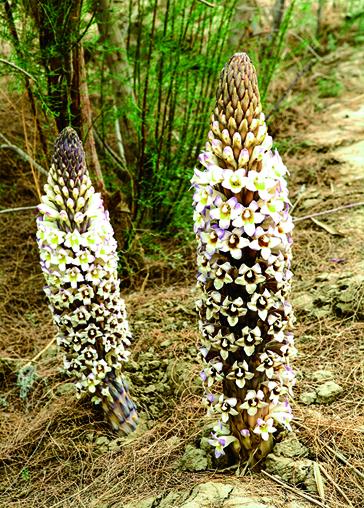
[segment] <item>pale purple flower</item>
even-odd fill
[[[225,230],[215,227],[209,232],[201,232],[200,234],[201,240],[205,245],[206,252],[211,255],[212,255],[217,251],[224,247],[224,241],[228,234]]]
[[[212,433],[212,439],[208,439],[208,443],[215,448],[215,452],[214,453],[216,458],[218,458],[225,454],[224,449],[228,446],[233,442],[236,441],[236,438],[230,435],[224,435],[226,436],[220,435],[220,436],[216,433]]]
[[[209,208],[212,204],[216,196],[211,186],[196,186],[196,190],[193,197],[195,203],[195,207],[196,211],[200,213],[204,212],[206,208]]]
[[[228,200],[224,200],[219,196],[217,196],[214,203],[215,207],[211,209],[210,214],[211,219],[219,220],[219,228],[228,229],[232,220],[233,222],[235,218],[239,216],[239,214],[243,208],[241,204],[240,205],[235,197],[233,197]]]
[[[293,419],[292,410],[287,398],[284,402],[273,406],[270,410],[270,416],[278,423],[284,426],[287,430],[291,431],[292,429],[290,423]]]
[[[204,370],[200,373],[201,379],[205,382],[207,382],[207,386],[210,388],[215,381],[220,381],[224,378],[223,369],[223,364],[219,358],[214,358],[209,362]]]

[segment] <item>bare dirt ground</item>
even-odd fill
[[[194,309],[195,298],[193,258],[184,283],[162,285],[160,279],[140,280],[139,289],[125,295],[135,339],[128,373],[143,420],[139,430],[128,439],[116,439],[102,421],[102,416],[85,401],[79,403],[74,397],[72,385],[60,370],[61,359],[53,344],[33,363],[35,371],[28,369],[26,379],[19,378],[19,371],[47,345],[55,334],[42,289],[43,282],[35,240],[35,211],[0,214],[0,438],[0,506],[6,508],[24,507],[50,508],[63,507],[121,508],[128,503],[143,508],[142,499],[210,481],[239,484],[247,494],[262,497],[269,495],[271,506],[315,506],[257,471],[236,479],[233,471],[183,472],[178,464],[187,444],[197,442],[205,422],[200,400],[197,318]],[[325,493],[311,495],[325,507],[363,506],[364,486],[364,395],[363,391],[364,313],[364,206],[351,206],[364,201],[364,166],[363,51],[347,47],[335,53],[335,59],[318,64],[302,86],[303,103],[288,108],[276,137],[283,147],[283,157],[291,172],[290,186],[293,214],[296,219],[294,258],[295,283],[292,298],[297,317],[296,340],[299,353],[295,366],[298,379],[295,394],[295,430],[301,442],[308,447],[310,458],[320,465]],[[0,195],[1,208],[34,205],[38,200],[31,171],[10,152],[2,154]],[[343,89],[338,97],[321,97],[317,85],[318,80],[333,70]],[[329,379],[343,389],[324,404],[319,400],[320,388]],[[0,123],[4,128],[20,104],[4,102]],[[23,135],[21,128],[8,127],[6,133],[12,140]],[[330,214],[312,215],[336,208],[340,209]]]

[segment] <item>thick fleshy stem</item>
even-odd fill
[[[106,415],[114,429],[125,435],[134,430],[138,420],[135,406],[130,398],[127,385],[122,373],[122,363],[127,361],[129,353],[126,349],[130,344],[131,334],[128,325],[124,301],[121,297],[117,272],[117,246],[107,212],[104,208],[100,194],[96,193],[87,170],[82,145],[75,131],[66,127],[56,141],[52,162],[39,209],[40,215],[37,219],[37,236],[42,268],[46,282],[45,291],[50,303],[50,307],[57,330],[57,342],[64,355],[64,369],[75,378],[78,395],[84,392],[92,393],[92,401],[97,404],[101,403]]]
[[[255,70],[246,54],[241,53],[233,56],[222,71],[206,149],[199,155],[202,170],[196,169],[192,182],[194,189],[194,226],[198,243],[198,283],[202,290],[202,298],[197,303],[203,340],[201,352],[205,368],[201,374],[206,390],[205,400],[209,413],[220,417],[211,440],[217,457],[224,453],[224,448],[232,443],[242,462],[253,464],[264,457],[272,448],[273,438],[284,428],[289,430],[292,417],[289,402],[294,382],[294,375],[289,363],[295,352],[292,332],[293,314],[286,297],[290,289],[291,233],[293,226],[289,211],[290,206],[285,175],[287,171],[277,151],[272,151],[272,139],[268,134],[261,106]]]

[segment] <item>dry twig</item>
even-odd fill
[[[12,208],[8,208],[6,209],[0,210],[0,214],[16,212],[21,211],[36,209],[38,207],[35,205],[31,206],[28,206]]]
[[[315,213],[301,217],[294,217],[293,220],[294,222],[298,222],[320,216],[335,213],[335,212],[356,207],[364,206],[364,201],[361,202],[348,204],[349,205],[345,205],[328,210],[327,210],[320,212]]]
[[[348,504],[348,506],[352,507],[354,506],[346,495],[341,488],[334,480],[325,469],[321,464],[318,464],[319,468],[323,474],[333,485],[341,495],[346,501]]]
[[[33,159],[25,152],[20,148],[17,146],[12,144],[4,135],[0,133],[0,139],[2,139],[5,143],[6,144],[0,145],[0,149],[8,149],[12,150],[17,153],[20,157],[31,165],[41,173],[45,175],[47,175],[48,174],[46,170]]]
[[[263,469],[262,473],[283,487],[292,492],[308,500],[318,506],[322,508],[327,508],[326,506],[319,501],[305,493],[296,488],[293,487],[288,484],[265,471]]]
[[[333,454],[334,454],[336,458],[352,469],[360,478],[364,479],[364,474],[360,471],[354,466],[344,457],[342,453],[338,452],[330,447],[327,443],[322,443],[325,447],[327,449]]]
[[[41,357],[44,352],[48,350],[51,345],[55,342],[56,338],[57,337],[53,337],[46,346],[31,359],[23,368],[25,368],[29,366],[33,363],[39,358]]]
[[[36,82],[36,80],[33,76],[23,69],[12,62],[6,60],[2,58],[0,58],[0,63],[2,63],[9,66],[22,73],[28,78],[35,82]]]

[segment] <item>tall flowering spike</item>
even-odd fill
[[[107,212],[104,208],[100,194],[95,193],[86,166],[82,145],[75,131],[66,127],[56,141],[54,153],[42,202],[39,206],[40,215],[37,219],[37,236],[42,268],[46,282],[45,290],[57,329],[57,342],[64,354],[64,369],[76,379],[77,393],[90,392],[94,403],[101,404],[113,428],[125,435],[134,430],[138,420],[135,406],[129,396],[127,384],[122,375],[122,365],[128,358],[127,348],[130,344],[131,334],[129,330],[124,302],[120,295],[119,281],[117,275],[117,246]]]
[[[203,340],[201,352],[204,365],[201,374],[205,387],[205,401],[209,414],[216,415],[218,420],[211,440],[216,456],[223,454],[225,447],[232,443],[242,462],[255,463],[271,451],[274,439],[284,427],[289,430],[292,417],[289,402],[294,382],[294,375],[289,363],[295,352],[292,332],[293,316],[287,297],[290,287],[291,233],[293,226],[289,211],[290,206],[285,175],[287,171],[277,151],[272,151],[272,138],[268,135],[264,114],[262,113],[255,70],[246,54],[240,53],[233,56],[222,71],[206,149],[200,155],[201,170],[196,169],[192,182],[194,189],[194,219],[198,245],[198,283],[202,290],[202,298],[197,303]]]

